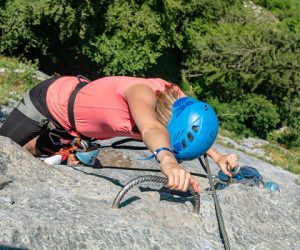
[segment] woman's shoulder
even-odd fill
[[[96,85],[101,88],[102,86],[103,88],[107,87],[115,89],[116,93],[124,95],[127,90],[131,87],[135,85],[144,85],[152,89],[155,93],[162,92],[162,93],[165,91],[166,87],[173,86],[180,94],[180,96],[184,96],[184,94],[180,88],[180,87],[161,78],[147,78],[128,76],[108,76],[106,77],[102,77],[95,80],[91,83],[97,84]]]

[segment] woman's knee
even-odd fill
[[[27,142],[27,143],[22,147],[33,155],[36,156],[40,156],[41,154],[42,153],[38,150],[37,146],[37,142],[38,136],[34,138]]]

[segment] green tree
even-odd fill
[[[184,87],[200,99],[211,101],[218,112],[223,126],[242,133],[264,136],[275,127],[288,126],[287,131],[278,140],[298,142],[297,131],[299,127],[299,118],[300,58],[300,0],[258,0],[251,1],[231,0],[115,0],[111,1],[105,0],[94,1],[84,0],[34,0],[30,1],[16,0],[5,0],[0,3],[0,52],[9,55],[23,55],[30,59],[38,58],[41,69],[48,73],[73,74],[84,74],[92,78],[104,75],[122,74],[140,76],[162,77],[168,80],[184,83]],[[229,112],[239,116],[221,116]],[[271,110],[269,114],[264,106]]]
[[[41,65],[46,72],[49,72],[48,67],[51,67],[53,72],[60,69],[60,73],[68,72],[69,73],[74,72],[79,69],[88,69],[89,65],[85,66],[85,63],[90,64],[82,52],[82,47],[94,37],[98,33],[102,30],[104,26],[102,13],[106,12],[107,0],[97,1],[97,3],[86,0],[82,1],[76,0],[67,1],[63,0],[34,0],[30,1],[14,0],[7,0],[5,7],[0,12],[0,28],[2,35],[0,39],[0,53],[4,53],[8,55],[22,54],[30,58],[39,58]]]
[[[300,37],[298,33],[291,32],[287,27],[282,27],[280,21],[274,22],[273,18],[266,19],[266,14],[262,20],[258,14],[252,11],[252,17],[249,13],[249,9],[239,5],[234,7],[219,23],[206,23],[199,17],[185,26],[186,42],[189,48],[185,54],[183,74],[187,81],[191,82],[197,96],[202,99],[213,96],[223,103],[244,103],[248,98],[248,94],[252,93],[264,96],[270,101],[280,115],[281,122],[273,115],[276,126],[284,125],[293,126],[295,112],[295,108],[300,106],[299,99],[300,77],[299,73],[300,59]],[[244,124],[257,134],[266,137],[266,131],[275,125],[270,126],[270,122],[266,120],[265,129],[261,123],[264,119],[256,118],[259,123],[253,121],[251,127],[245,119]],[[255,129],[254,124],[260,129]]]

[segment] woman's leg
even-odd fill
[[[31,119],[17,109],[14,109],[10,114],[7,119],[3,125],[0,129],[0,135],[8,137],[20,145],[25,149],[35,156],[46,155],[52,155],[59,151],[62,146],[53,144],[49,136],[50,131],[45,127],[41,127],[38,122]],[[65,131],[62,135],[71,137]]]
[[[10,114],[5,122],[0,129],[0,135],[3,136],[8,137],[20,145],[34,155],[39,155],[39,152],[36,147],[36,141],[39,135],[45,128],[40,127],[38,123],[28,117],[17,109],[15,108]]]
[[[0,135],[5,136],[10,138],[17,143],[22,146],[31,153],[36,156],[40,155],[40,150],[37,149],[37,140],[39,136],[42,132],[46,130],[46,126],[39,124],[39,119],[52,119],[51,115],[48,110],[46,102],[46,96],[48,88],[58,77],[53,77],[42,82],[37,85],[30,90],[30,92],[24,94],[19,106],[14,109],[10,114],[6,121],[0,129]]]
[[[37,146],[37,141],[39,137],[40,136],[36,136],[36,137],[32,139],[23,146],[23,148],[32,154],[32,155],[37,156],[41,156],[41,154],[42,154]]]

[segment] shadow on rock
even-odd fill
[[[191,201],[193,200],[193,196],[189,191],[185,192],[181,192],[167,189],[166,187],[163,187],[159,189],[156,189],[148,187],[138,187],[141,193],[142,192],[158,192],[160,196],[160,201],[165,201],[177,203],[181,203],[183,204],[187,201]],[[128,205],[129,205],[137,200],[140,200],[141,198],[135,195],[126,199],[125,201],[121,202],[119,206],[120,208],[125,207]]]
[[[120,187],[123,188],[124,186],[125,185],[121,184],[120,180],[113,178],[97,174],[93,173],[86,172],[82,170],[75,167],[71,167],[75,170],[78,171],[87,175],[95,176],[101,178],[102,178],[111,182],[115,185]]]
[[[131,204],[133,202],[137,200],[140,200],[141,198],[137,196],[133,196],[120,203],[119,208],[126,207],[126,206]]]

